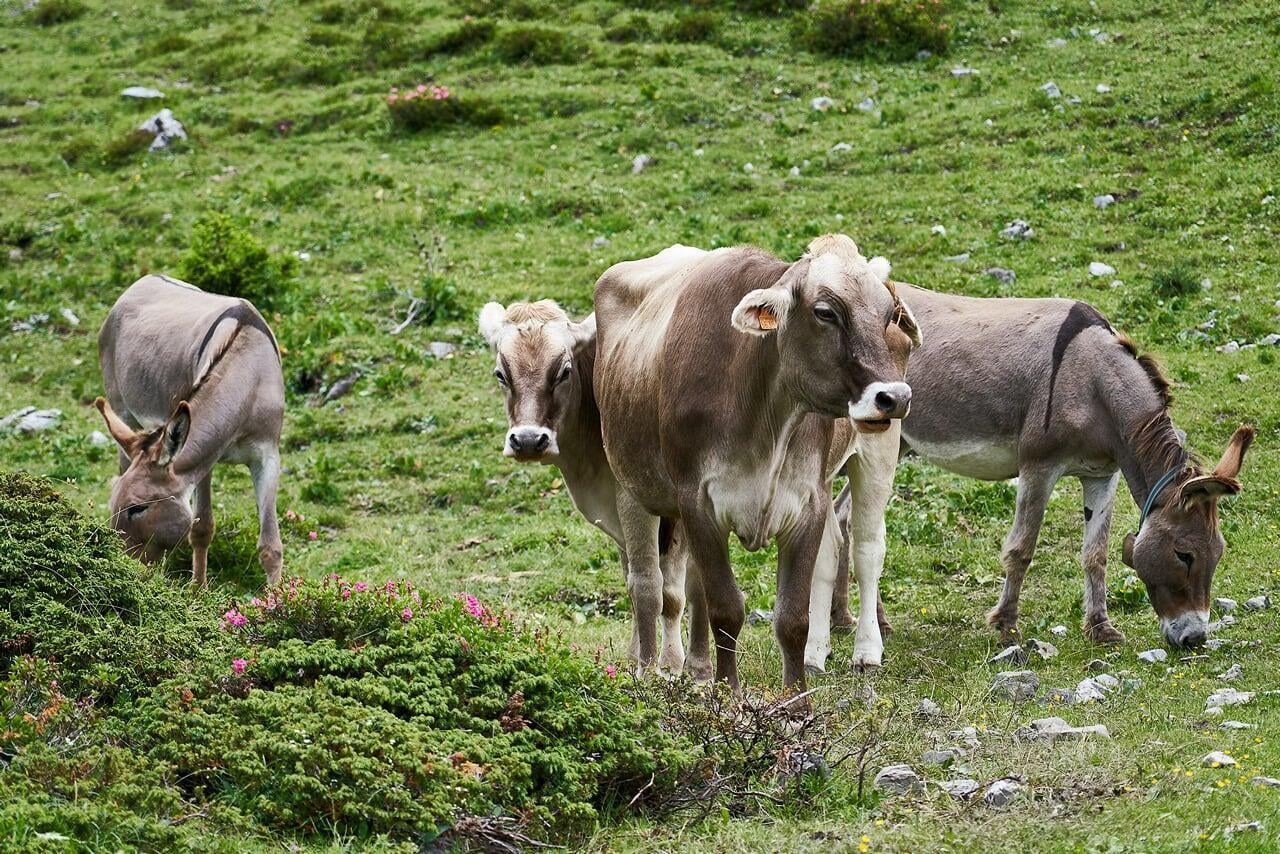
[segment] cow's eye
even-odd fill
[[[148,509],[148,505],[143,504],[139,505],[130,506],[126,511],[128,518],[132,519],[137,517],[144,513]]]
[[[1192,569],[1193,561],[1193,555],[1190,553],[1175,550],[1176,557],[1185,565],[1188,570]]]
[[[558,385],[566,381],[569,377],[571,373],[571,363],[566,363],[556,377],[552,385]]]
[[[499,368],[494,370],[493,374],[500,384],[504,386],[508,386],[508,381],[505,375],[501,369]]]
[[[829,307],[823,304],[819,304],[814,307],[813,311],[817,319],[825,323],[836,324],[838,320],[836,312]]]

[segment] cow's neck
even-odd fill
[[[594,347],[587,347],[574,355],[574,376],[578,386],[578,405],[568,413],[558,432],[557,441],[563,452],[556,463],[564,478],[566,486],[577,507],[595,523],[602,512],[610,517],[601,520],[612,525],[614,513],[606,513],[614,504],[615,483],[604,449],[599,412],[594,395],[593,379],[595,355]],[[606,506],[593,507],[598,503]]]
[[[1108,413],[1112,421],[1113,457],[1122,472],[1134,501],[1139,507],[1143,506],[1156,483],[1171,470],[1183,468],[1187,463],[1187,456],[1162,398],[1140,365],[1125,353],[1116,377],[1117,383],[1108,396]]]

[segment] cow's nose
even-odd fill
[[[875,405],[887,416],[893,418],[900,418],[905,416],[911,400],[911,389],[904,384],[878,391],[874,399]]]
[[[508,435],[508,443],[513,453],[517,455],[529,455],[540,454],[546,451],[551,443],[551,432],[543,428],[518,428],[511,431]]]

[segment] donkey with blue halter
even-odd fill
[[[1053,487],[1062,476],[1078,476],[1083,488],[1085,588],[1083,630],[1094,642],[1111,643],[1125,639],[1109,620],[1106,601],[1106,561],[1115,492],[1121,474],[1142,514],[1139,529],[1124,539],[1123,559],[1143,581],[1167,642],[1178,647],[1197,646],[1206,640],[1212,578],[1225,548],[1218,522],[1218,500],[1241,490],[1237,476],[1255,432],[1251,426],[1237,428],[1217,466],[1206,472],[1185,446],[1186,436],[1170,420],[1171,387],[1155,362],[1114,329],[1098,311],[1085,303],[1062,299],[984,299],[944,294],[899,283],[898,289],[915,314],[925,343],[912,357],[913,411],[903,422],[903,446],[949,471],[989,481],[1018,477],[1015,518],[1000,557],[1005,571],[1004,593],[987,618],[1007,642],[1016,635],[1020,592]],[[832,613],[836,625],[848,625],[847,572],[843,560]]]

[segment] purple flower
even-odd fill
[[[405,607],[401,613],[401,618],[403,622],[409,622],[413,617],[413,612],[410,607]]]
[[[231,663],[232,669],[235,674],[240,675],[244,673],[248,665],[248,661],[243,658],[236,658]]]

